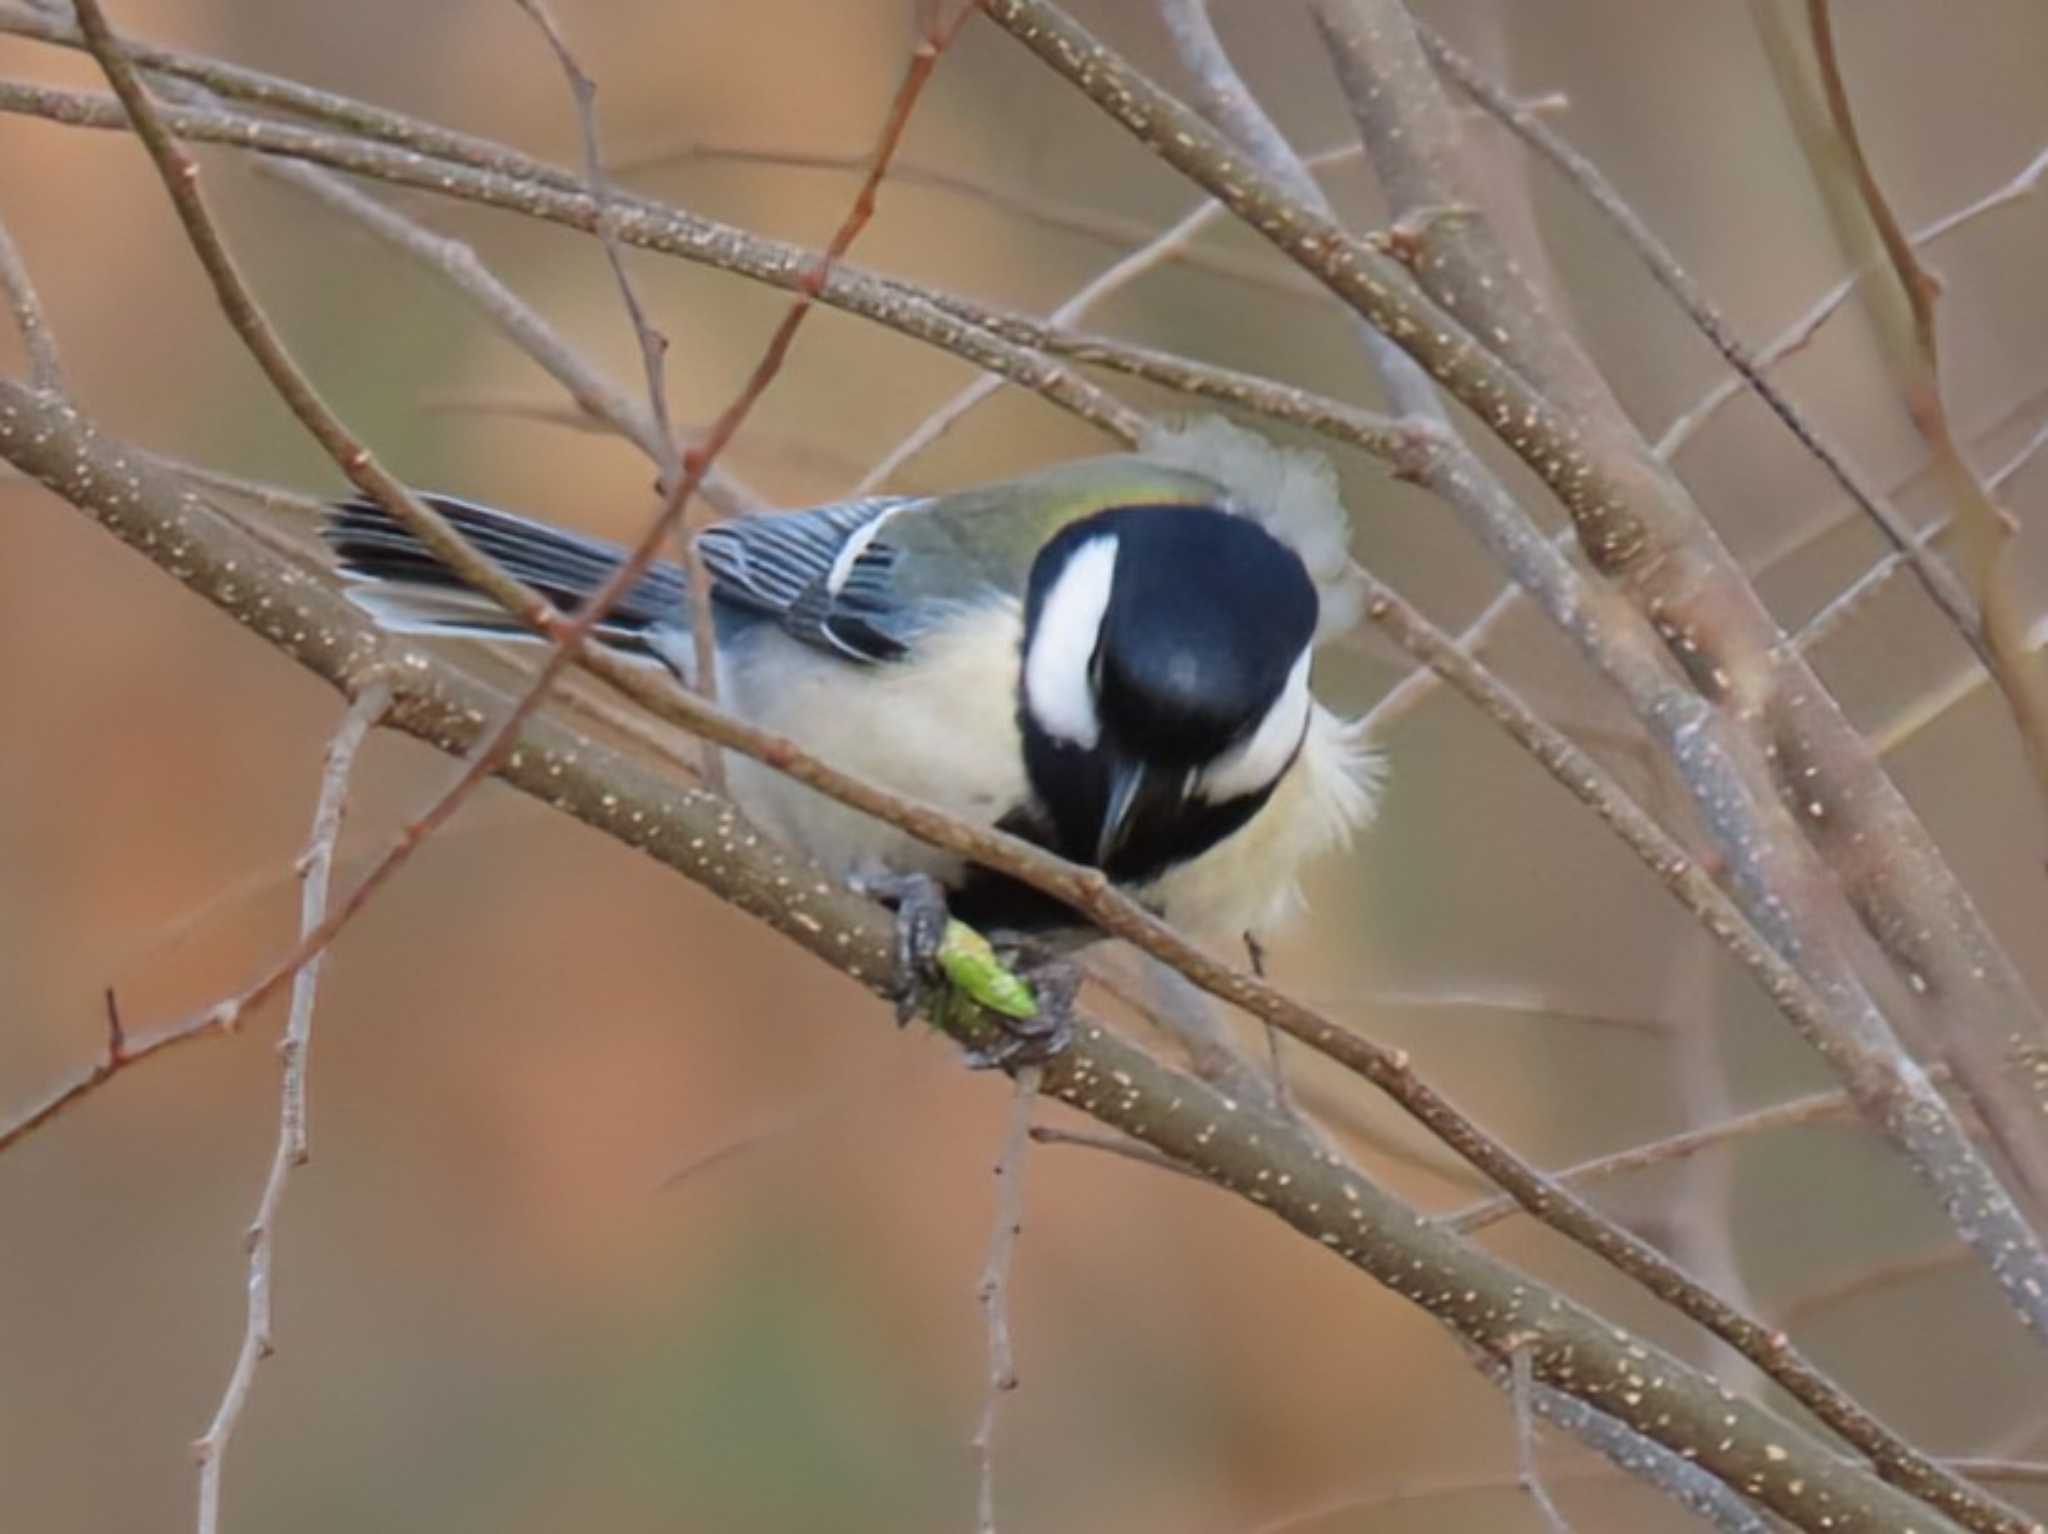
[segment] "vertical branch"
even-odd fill
[[[2048,1197],[2048,1119],[2032,1109],[2028,1086],[2000,1070],[2003,1041],[2048,1036],[2048,1021],[1931,838],[1819,679],[1781,646],[1782,632],[1691,499],[1614,409],[1566,410],[1491,351],[1480,337],[1523,322],[1481,304],[1453,318],[1387,253],[1415,243],[1401,236],[1361,241],[1257,168],[1190,110],[1077,24],[1054,0],[983,0],[989,15],[1165,162],[1197,181],[1409,352],[1445,388],[1482,415],[1569,511],[1587,559],[1614,587],[1594,587],[1563,560],[1517,505],[1437,454],[1410,471],[1452,501],[1477,534],[1624,697],[1676,764],[1751,923],[1827,1000],[1810,1038],[1922,1174],[2031,1326],[2048,1338],[2048,1256],[2022,1210],[1901,1045],[1865,982],[1863,968],[1941,997],[1960,1079],[1989,1119],[2030,1194]],[[1795,819],[1780,794],[1795,787],[1802,813]]]
[[[1483,210],[1465,197],[1466,172],[1457,115],[1435,77],[1406,7],[1398,0],[1312,0],[1312,9],[1374,173],[1383,189],[1396,234],[1391,247],[1425,291],[1450,313],[1486,315],[1485,343],[1541,391],[1566,403],[1582,421],[1597,421],[1613,404],[1604,382],[1567,329],[1549,314],[1541,295],[1501,247]]]
[[[1004,1136],[994,1172],[997,1182],[995,1216],[986,1260],[976,1293],[985,1318],[988,1341],[989,1373],[980,1423],[972,1441],[978,1467],[977,1534],[997,1534],[994,1499],[994,1441],[1000,1401],[1018,1385],[1010,1326],[1009,1285],[1016,1243],[1022,1229],[1023,1184],[1033,1105],[1043,1082],[1043,1068],[1028,1065],[1017,1072]]]
[[[650,324],[625,264],[609,182],[604,170],[595,109],[596,86],[569,49],[545,0],[514,0],[538,25],[565,75],[572,94],[585,161],[585,177],[595,208],[594,229],[616,282],[641,353],[650,410],[659,439],[659,484],[662,495],[670,494],[682,478],[682,465],[668,408],[666,378],[667,336]],[[672,528],[686,580],[694,662],[692,683],[708,701],[718,700],[718,673],[711,579],[690,530],[686,495]],[[724,756],[711,742],[700,742],[700,769],[705,784],[716,792],[725,792]]]
[[[1160,10],[1181,61],[1195,83],[1195,106],[1204,118],[1289,194],[1327,217],[1331,206],[1306,166],[1238,74],[1215,31],[1204,0],[1159,0]],[[1395,410],[1450,432],[1449,415],[1425,371],[1379,329],[1354,315],[1351,323],[1375,373]]]
[[[223,1454],[245,1409],[257,1366],[274,1352],[272,1317],[274,1235],[289,1175],[308,1159],[306,1074],[313,1016],[323,962],[317,954],[294,977],[288,1019],[279,1047],[282,1065],[279,1133],[257,1209],[247,1233],[246,1323],[240,1349],[213,1419],[194,1447],[199,1469],[197,1534],[218,1534]],[[329,746],[309,841],[300,859],[302,933],[316,930],[324,920],[336,848],[342,826],[353,767],[364,740],[392,703],[389,684],[378,679],[356,695]]]
[[[1880,303],[1878,312],[1898,321],[1878,325],[1882,347],[1914,424],[1933,452],[1945,492],[1955,506],[1982,611],[1985,661],[2007,702],[2044,792],[2048,795],[2048,689],[2026,649],[2025,625],[2008,562],[2018,525],[1973,469],[1957,440],[1941,389],[1936,305],[1940,284],[1921,264],[1865,156],[1834,45],[1831,10],[1826,0],[1808,0],[1809,28],[1827,112],[1854,192],[1855,215],[1846,212],[1852,201],[1846,194],[1829,205],[1867,222],[1895,280],[1895,303]]]
[[[1819,462],[1896,549],[1908,557],[1923,587],[1966,642],[1981,654],[1987,653],[1977,607],[1950,570],[1916,540],[1906,520],[1766,373],[1767,361],[1754,355],[1651,228],[1590,161],[1434,33],[1419,28],[1421,41],[1433,61],[1478,103],[1571,181],[1619,231],[1625,241],[1740,378]]]
[[[667,398],[666,365],[669,343],[666,335],[651,324],[626,267],[616,228],[616,211],[604,167],[595,108],[596,84],[581,67],[554,20],[545,0],[514,0],[538,25],[565,75],[573,97],[584,159],[585,181],[596,208],[595,231],[622,298],[642,358],[649,409],[663,449],[659,464],[664,491],[680,469]]]

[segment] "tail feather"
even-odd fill
[[[398,632],[500,638],[533,637],[529,629],[469,585],[376,502],[353,498],[330,507],[321,531],[352,584],[348,598],[385,628]],[[427,496],[421,498],[502,568],[565,612],[574,613],[612,574],[627,556],[621,547],[453,497]],[[677,566],[657,563],[613,607],[596,633],[612,645],[658,655],[646,640],[650,629],[681,627],[685,623],[686,581]]]

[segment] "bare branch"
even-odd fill
[[[595,107],[596,85],[581,67],[557,25],[545,0],[514,0],[538,26],[557,59],[571,90],[584,157],[585,182],[596,206],[595,232],[617,285],[642,358],[650,415],[660,442],[657,457],[664,492],[681,469],[669,414],[666,381],[667,337],[650,323],[626,266],[617,233],[609,180],[605,171]],[[712,683],[709,667],[704,672],[705,685]]]
[[[1794,1425],[1741,1400],[1728,1401],[1707,1378],[1421,1219],[1416,1212],[1340,1166],[1292,1125],[1242,1113],[1215,1092],[1092,1024],[1083,1024],[1074,1049],[1047,1065],[1046,1089],[1254,1201],[1441,1316],[1496,1357],[1534,1330],[1546,1339],[1531,1358],[1533,1377],[1602,1407],[1670,1449],[1696,1449],[1702,1466],[1816,1532],[1815,1507],[1834,1507],[1837,1529],[1866,1518],[1941,1527],[1939,1519]],[[343,601],[205,507],[156,466],[93,434],[70,409],[0,381],[0,452],[175,571],[185,583],[248,621],[249,628],[333,680],[347,679],[378,647],[374,630]],[[566,734],[537,715],[497,771],[509,781],[708,885],[873,989],[888,989],[892,933],[887,915],[737,822],[729,804],[642,771],[600,744]],[[469,753],[499,701],[445,664],[410,655],[395,673],[391,724],[451,751]],[[2026,1523],[1970,1487],[1943,1501],[1974,1526],[2020,1534]],[[1646,1372],[1659,1383],[1643,1394]]]
[[[1565,505],[1589,562],[1624,587],[1627,599],[1594,591],[1514,505],[1459,473],[1454,454],[1426,458],[1410,471],[1463,512],[1470,528],[1625,697],[1674,762],[1751,923],[1830,1004],[1808,1018],[1808,1037],[1910,1160],[2037,1335],[2048,1339],[2048,1254],[2012,1196],[1902,1047],[1851,956],[1875,940],[1926,989],[1936,964],[1969,996],[1974,1024],[1947,1039],[1969,1094],[2032,1189],[2048,1172],[2048,1124],[1992,1055],[2015,1030],[2008,1010],[1981,1016],[1994,989],[2040,1024],[2031,996],[1925,831],[1818,679],[1777,649],[1778,627],[1681,487],[1662,470],[1618,411],[1587,410],[1588,431],[1489,352],[1373,243],[1355,239],[1265,177],[1199,119],[1047,0],[985,0],[990,15],[1166,162],[1206,187],[1421,362],[1440,383],[1483,416]],[[1860,910],[1832,897],[1838,887],[1819,847],[1844,857],[1843,833],[1883,837],[1894,858],[1858,866]],[[1926,925],[1907,933],[1897,925],[1902,906],[1925,910]],[[1795,786],[1810,823],[1793,820],[1780,794]],[[1979,957],[1968,978],[1952,975],[1962,953]],[[1932,953],[1937,920],[1957,941]],[[1475,307],[1474,323],[1510,325]]]
[[[255,1215],[247,1231],[246,1321],[238,1356],[211,1423],[193,1447],[199,1467],[197,1534],[218,1534],[223,1455],[245,1409],[257,1366],[275,1351],[272,1318],[275,1227],[290,1173],[308,1160],[306,1071],[322,961],[317,955],[294,976],[289,1014],[280,1044],[282,1096],[278,1137]],[[330,745],[308,844],[300,859],[302,932],[317,929],[323,918],[355,759],[368,734],[389,708],[393,689],[380,678],[368,684],[351,703]]]
[[[1858,1120],[1855,1104],[1846,1091],[1831,1091],[1813,1094],[1687,1130],[1645,1144],[1578,1163],[1554,1174],[1559,1181],[1575,1188],[1691,1157],[1701,1151],[1783,1128]],[[1442,1218],[1449,1228],[1468,1235],[1520,1212],[1513,1200],[1495,1196]]]
[[[1576,186],[1619,231],[1627,245],[1734,370],[1908,560],[1921,584],[1971,646],[1987,656],[1978,608],[1955,575],[1927,550],[1895,507],[1850,464],[1845,455],[1768,375],[1767,369],[1776,358],[1755,356],[1657,235],[1592,162],[1426,27],[1416,28],[1432,60],[1464,90]]]
[[[301,159],[401,186],[506,209],[586,232],[596,229],[596,204],[574,178],[537,160],[493,147],[500,169],[486,170],[432,158],[421,152],[231,111],[165,106],[156,114],[171,131],[190,141],[222,143],[250,151]],[[977,317],[979,305],[837,263],[815,297],[1010,378],[1123,441],[1136,441],[1141,418],[1070,369],[999,338]],[[734,272],[790,292],[800,292],[820,253],[623,193],[616,197],[623,243]],[[124,129],[129,125],[118,103],[86,94],[0,79],[0,109],[85,128]]]
[[[2019,602],[2009,558],[2018,525],[1972,468],[1957,439],[1941,388],[1936,306],[1940,286],[1920,263],[1863,150],[1835,47],[1828,0],[1808,0],[1808,19],[1814,58],[1833,136],[1857,197],[1833,196],[1827,202],[1846,241],[1864,243],[1844,225],[1855,219],[1872,233],[1893,275],[1892,302],[1879,304],[1877,333],[1910,416],[1933,452],[1947,499],[1954,505],[1982,615],[1981,656],[1999,686],[2031,758],[2042,792],[2048,796],[2048,685],[2028,654]],[[1813,169],[1826,180],[1837,159],[1814,160]],[[1909,539],[1901,545],[1910,554],[1916,546]]]
[[[586,417],[605,424],[632,443],[660,469],[675,452],[655,418],[580,356],[538,312],[495,276],[467,242],[438,234],[359,190],[339,176],[303,162],[267,159],[257,162],[265,172],[303,190],[358,223],[395,248],[446,278],[455,290],[470,300],[517,346],[559,382]]]
[[[26,1137],[67,1112],[122,1071],[170,1047],[202,1037],[233,1032],[233,1021],[206,1013],[186,1020],[139,1041],[130,1038],[122,1023],[115,993],[110,987],[104,995],[108,1047],[89,1070],[52,1092],[41,1102],[0,1127],[0,1153],[5,1153]]]
[[[1140,1141],[1127,1136],[1072,1130],[1050,1125],[1031,1125],[1029,1133],[1033,1143],[1071,1146],[1097,1150],[1141,1164],[1201,1181],[1201,1175]]]
[[[1001,184],[899,156],[892,164],[889,179],[894,183],[922,186],[985,204],[1039,226],[1137,250],[1160,238],[1155,226],[1138,219],[1040,196],[1025,187]],[[678,163],[720,162],[839,172],[866,172],[871,158],[867,154],[775,149],[752,145],[694,141],[665,148],[653,147],[609,160],[616,171],[649,169]],[[1176,265],[1291,298],[1327,305],[1327,291],[1295,271],[1262,258],[1241,256],[1228,250],[1209,250],[1185,242],[1160,250],[1154,260],[1157,265]],[[1348,144],[1309,157],[1309,163],[1321,166],[1358,158],[1358,147]]]
[[[1096,305],[1177,251],[1184,249],[1195,235],[1222,214],[1221,204],[1210,200],[1199,204],[1167,230],[1105,269],[1047,317],[1047,324],[1064,328],[1074,324]],[[872,491],[945,434],[978,405],[996,393],[1006,381],[998,375],[985,373],[944,403],[864,474],[854,489],[856,496]]]
[[[994,1443],[1000,1401],[1018,1385],[1010,1326],[1009,1285],[1017,1240],[1022,1231],[1023,1185],[1033,1104],[1042,1084],[1043,1068],[1032,1064],[1017,1071],[1003,1142],[993,1172],[996,1179],[995,1216],[985,1263],[976,1291],[987,1329],[989,1368],[981,1417],[973,1442],[978,1468],[976,1534],[996,1534],[994,1479]]]

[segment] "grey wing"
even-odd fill
[[[879,536],[895,514],[926,503],[920,497],[872,497],[795,512],[729,520],[700,532],[696,545],[721,601],[772,620],[797,640],[860,663],[901,659],[920,624],[899,598],[894,577],[902,552]]]

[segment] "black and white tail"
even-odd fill
[[[351,583],[346,596],[388,631],[501,639],[533,639],[534,632],[468,585],[401,524],[373,501],[354,499],[330,507],[321,531]],[[506,571],[566,613],[573,613],[610,577],[627,556],[621,547],[457,498],[433,495],[421,498]],[[595,633],[608,644],[660,659],[660,646],[649,642],[650,630],[686,628],[687,582],[678,566],[658,562],[615,605]]]

